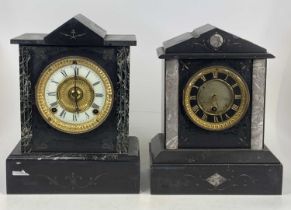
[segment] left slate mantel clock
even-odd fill
[[[134,35],[110,35],[103,29],[82,15],[77,15],[49,34],[24,34],[11,40],[11,44],[19,44],[21,123],[21,141],[7,158],[7,193],[139,193],[139,149],[137,137],[128,137],[129,97],[129,58],[130,46],[136,45],[136,39]]]

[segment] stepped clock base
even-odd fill
[[[151,193],[154,194],[282,194],[282,166],[278,159],[266,148],[262,150],[239,149],[187,149],[169,150],[165,149],[164,135],[159,134],[151,140],[150,147],[151,171]]]
[[[101,154],[91,153],[20,153],[20,142],[8,157],[6,161],[7,185],[7,194],[49,194],[53,193],[58,194],[91,193],[139,193],[140,189],[140,160],[138,139],[135,137],[129,137],[129,150],[128,154],[105,153]]]

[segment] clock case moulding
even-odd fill
[[[84,16],[80,14],[72,18],[49,34],[24,34],[11,40],[11,44],[19,44],[20,92],[21,122],[21,140],[6,160],[7,174],[7,193],[15,194],[22,193],[138,193],[140,188],[140,167],[139,144],[137,138],[128,136],[129,98],[129,58],[130,46],[136,46],[136,39],[134,35],[109,35],[106,31]],[[59,57],[74,56],[88,57],[103,67],[112,81],[115,95],[112,110],[108,117],[102,125],[86,134],[65,134],[49,126],[40,116],[35,104],[34,92],[35,84],[45,66]]]
[[[280,162],[264,144],[265,87],[266,75],[266,59],[274,57],[263,48],[211,25],[208,24],[164,42],[162,47],[157,49],[158,57],[163,59],[162,83],[163,97],[162,133],[155,136],[150,143],[151,177],[151,194],[281,194],[282,188],[282,166]],[[207,131],[193,124],[185,113],[182,102],[183,89],[192,74],[204,67],[213,65],[225,65],[239,72],[246,82],[249,89],[251,98],[249,107],[243,119],[236,125],[229,129],[222,131]],[[220,42],[213,42],[212,36],[220,37]]]

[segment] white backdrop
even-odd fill
[[[177,1],[171,0],[106,0],[102,1],[76,0],[27,0],[23,1],[9,0],[0,0],[0,169],[0,209],[27,209],[40,208],[55,209],[56,205],[64,209],[77,209],[85,206],[89,209],[103,208],[118,209],[124,209],[124,205],[128,205],[127,209],[191,209],[196,206],[205,209],[251,208],[266,209],[288,209],[291,205],[291,166],[290,162],[291,154],[291,141],[288,137],[291,133],[291,88],[291,18],[291,1],[285,0],[243,0],[239,1],[231,0],[181,0]],[[20,126],[18,64],[18,45],[10,45],[8,40],[25,32],[48,33],[78,13],[81,13],[101,26],[109,33],[126,34],[136,34],[138,43],[137,47],[132,47],[131,54],[130,130],[130,134],[140,137],[142,161],[142,182],[141,195],[131,195],[51,196],[5,196],[5,158],[20,139]],[[284,187],[283,196],[189,196],[150,196],[148,186],[149,182],[148,143],[151,137],[161,130],[161,61],[157,58],[156,49],[166,40],[207,23],[209,23],[268,49],[269,52],[275,55],[277,59],[270,59],[268,63],[266,124],[265,141],[269,147],[284,164]]]

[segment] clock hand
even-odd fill
[[[77,90],[76,86],[77,74],[77,68],[75,65],[74,72],[74,96],[76,109],[77,114],[79,111],[78,103],[77,98]]]
[[[217,98],[216,94],[214,94],[211,99],[212,109],[211,107],[212,111],[216,112],[218,108]]]

